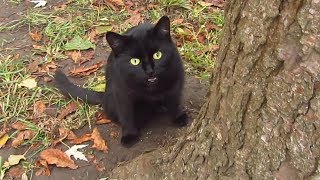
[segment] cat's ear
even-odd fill
[[[124,40],[125,42],[125,37],[121,35],[114,32],[108,31],[106,34],[106,38],[109,45],[114,52],[117,53],[119,52],[125,43]]]
[[[154,28],[154,30],[157,34],[165,36],[170,37],[170,21],[168,17],[166,16],[162,16],[164,17],[161,17],[159,21],[156,24]]]

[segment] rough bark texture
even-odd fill
[[[194,121],[189,130],[173,147],[164,148],[144,155],[126,164],[115,169],[109,177],[121,179],[257,179],[320,179],[320,173],[320,40],[320,0],[229,0],[226,9],[226,23],[221,41],[217,64],[214,71],[210,90],[207,101],[202,108],[198,118]]]

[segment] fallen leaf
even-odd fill
[[[95,42],[96,40],[96,36],[97,34],[96,29],[92,29],[86,36],[87,38],[86,39],[92,42]]]
[[[45,82],[51,82],[53,79],[50,77],[45,76],[43,79]]]
[[[82,52],[82,56],[81,59],[80,64],[84,64],[83,63],[88,61],[92,59],[94,57],[95,51],[93,50],[87,50]]]
[[[171,24],[174,25],[181,25],[184,20],[185,19],[174,19]]]
[[[82,77],[83,76],[87,76],[101,68],[103,66],[103,62],[101,61],[89,67],[83,68],[85,67],[81,67],[77,69],[75,69],[70,71],[70,74],[74,76],[78,76]]]
[[[26,130],[27,129],[27,125],[25,123],[18,121],[14,123],[10,126],[14,129],[22,131],[20,130]]]
[[[78,109],[77,103],[73,101],[69,103],[61,112],[57,118],[60,120],[64,119],[65,117],[74,112]]]
[[[4,136],[9,130],[8,126],[7,128],[7,123],[5,123],[7,122],[3,123],[0,131],[0,138]]]
[[[29,32],[29,36],[30,36],[32,40],[37,42],[41,41],[42,37],[42,34],[36,31],[37,32],[32,33],[34,32]]]
[[[107,118],[105,114],[101,111],[102,112],[98,112],[96,115],[96,124],[104,124],[111,123],[111,120]]]
[[[37,45],[32,45],[34,49],[39,50],[43,50],[45,48],[43,46]]]
[[[7,134],[3,135],[0,139],[0,148],[2,148],[6,143],[9,138],[9,136],[10,135]]]
[[[29,179],[26,173],[27,172],[24,172],[21,177],[21,180],[28,180]]]
[[[118,6],[124,6],[124,4],[123,0],[106,0],[106,1]]]
[[[32,89],[36,87],[37,87],[37,83],[35,78],[29,78],[27,79],[26,79],[19,84],[20,87],[26,87],[30,89]]]
[[[87,141],[91,140],[91,134],[86,134],[84,135],[83,135],[79,138],[72,140],[71,143],[76,144],[80,144],[86,141]]]
[[[101,136],[100,133],[97,128],[94,128],[92,133],[91,135],[92,141],[93,139],[94,145],[92,147],[98,150],[105,151],[109,150],[108,149],[108,148],[105,141]]]
[[[88,61],[94,57],[94,51],[92,50],[88,50],[86,51],[81,52],[79,51],[72,51],[65,53],[75,62],[73,63],[83,64],[83,63]]]
[[[219,50],[219,45],[215,44],[214,45],[210,45],[210,50],[213,52],[215,52]]]
[[[66,137],[68,140],[72,140],[77,138],[75,134],[69,129],[63,128],[59,128],[59,132],[60,136],[61,137],[66,135]]]
[[[139,24],[143,19],[143,18],[140,13],[135,13],[137,14],[133,14],[130,18],[125,21],[125,24],[128,24],[126,23],[133,25],[131,26],[135,26]]]
[[[13,140],[11,146],[15,148],[16,148],[23,143],[24,140],[28,140],[33,138],[35,134],[35,132],[31,130],[27,130],[23,131],[19,133],[18,133],[17,137]]]
[[[77,35],[78,36],[76,36],[69,42],[68,42],[64,45],[64,49],[67,50],[80,50],[91,49],[89,48],[95,49],[95,45],[88,40],[84,39]]]
[[[60,138],[54,141],[53,142],[53,146],[57,146],[55,145],[67,138],[68,140],[72,140],[77,138],[75,134],[70,130],[65,128],[59,128],[59,132]]]
[[[22,175],[24,172],[24,170],[20,167],[11,167],[8,172],[7,174],[10,178],[15,179],[19,179]]]
[[[88,146],[89,145],[73,145],[71,148],[64,152],[68,155],[66,156],[70,157],[72,156],[77,160],[83,160],[88,162],[88,160],[84,154],[81,152],[77,150],[80,149],[81,149]]]
[[[41,160],[36,161],[36,167],[41,167],[42,165],[42,168],[38,169],[40,170],[37,170],[35,174],[36,174],[36,176],[44,175],[45,176],[50,176],[51,174],[51,172],[48,165],[47,161],[41,159]]]
[[[42,113],[46,110],[46,106],[44,102],[40,100],[38,101],[36,101],[34,105],[34,111],[33,109],[34,117],[34,118],[38,118],[41,114],[44,114]]]
[[[48,164],[54,164],[58,167],[68,167],[72,169],[77,169],[78,167],[74,162],[73,160],[68,157],[65,153],[58,149],[46,149],[40,153],[40,157],[44,160],[47,161]]]
[[[81,58],[81,52],[79,51],[70,51],[72,52],[67,52],[67,54],[74,62],[75,63],[79,63]]]
[[[45,0],[32,0],[29,2],[32,2],[36,4],[34,7],[34,8],[43,7],[47,4],[47,1]]]
[[[40,64],[40,61],[39,60],[35,60],[33,61],[29,64],[27,66],[27,70],[29,73],[33,73],[37,72],[39,64]]]
[[[11,167],[11,166],[19,164],[20,160],[25,160],[27,159],[23,156],[25,155],[10,155],[8,158],[7,164],[6,162],[4,165],[4,167]]]
[[[197,37],[198,41],[203,44],[207,43],[206,42],[206,38],[207,39],[204,33],[199,33]]]
[[[206,7],[214,5],[213,4],[213,3],[201,1],[199,1],[198,4],[201,4],[199,5]]]

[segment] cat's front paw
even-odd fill
[[[188,121],[188,114],[187,116],[186,112],[182,112],[181,114],[176,117],[173,121],[173,123],[179,127],[183,127],[183,126],[187,125]]]
[[[136,143],[139,139],[139,135],[137,134],[126,134],[128,135],[123,135],[121,138],[121,144],[126,147],[130,147]]]

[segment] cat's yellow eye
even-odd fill
[[[131,58],[130,61],[131,64],[134,65],[138,65],[140,63],[140,59],[136,58]]]
[[[157,51],[157,52],[153,54],[153,59],[157,60],[161,59],[162,55],[162,52],[161,51]]]

